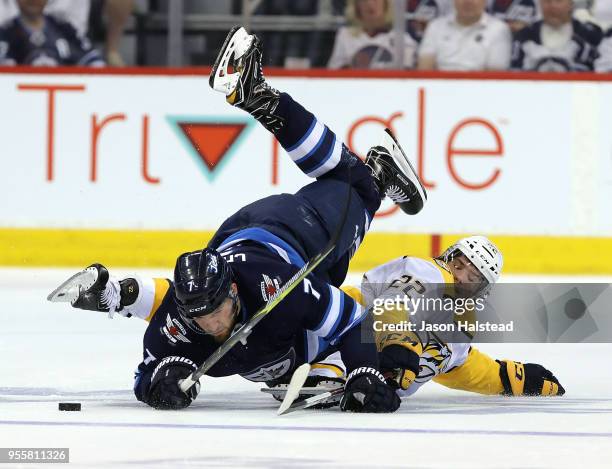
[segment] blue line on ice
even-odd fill
[[[593,437],[612,438],[612,432],[562,432],[495,430],[430,429],[384,428],[321,427],[269,425],[265,426],[251,425],[222,425],[188,424],[140,423],[87,422],[30,421],[14,421],[0,420],[0,425],[56,426],[96,427],[119,428],[163,428],[186,429],[235,430],[268,430],[332,432],[375,433],[399,433],[432,434],[478,435],[507,436],[533,436],[556,437]]]

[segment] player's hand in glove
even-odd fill
[[[419,368],[419,355],[412,349],[403,345],[393,344],[383,348],[379,355],[380,369],[385,377],[393,379],[401,389],[406,390],[412,383],[418,374]]]
[[[179,381],[186,378],[196,369],[196,365],[190,360],[186,358],[175,356],[171,356],[163,359],[155,369],[152,376],[148,394],[146,397],[145,402],[153,408],[165,410],[176,410],[188,407],[197,396],[200,389],[200,384],[198,380],[186,393],[181,390],[179,386]]]
[[[395,388],[387,384],[383,375],[375,369],[370,367],[361,367],[354,370],[348,375],[344,393],[340,405],[341,410],[346,411],[369,413],[377,413],[394,412],[400,407],[400,399],[396,392]]]
[[[497,360],[500,365],[500,377],[504,390],[503,395],[518,396],[546,396],[563,395],[566,391],[551,371],[538,364],[529,363],[525,364],[508,360],[501,361]]]

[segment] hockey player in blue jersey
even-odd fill
[[[399,398],[379,370],[376,346],[371,338],[371,328],[358,327],[367,316],[366,309],[338,288],[346,276],[349,261],[362,240],[382,199],[387,195],[408,214],[420,212],[426,200],[426,194],[415,172],[390,132],[385,132],[382,144],[371,149],[364,163],[341,143],[330,129],[288,95],[271,88],[262,75],[260,41],[242,28],[234,28],[229,34],[212,71],[209,85],[225,94],[227,102],[250,113],[273,134],[302,171],[317,180],[293,194],[274,195],[257,201],[241,209],[222,224],[205,249],[180,255],[177,260],[173,280],[135,277],[119,280],[111,276],[103,266],[95,264],[65,283],[62,287],[78,287],[71,299],[74,307],[140,317],[150,322],[144,337],[144,355],[136,375],[135,392],[137,398],[155,408],[176,409],[187,407],[197,395],[199,386],[194,386],[185,394],[177,383],[189,375],[215,351],[241,323],[245,322],[311,258],[323,250],[338,231],[335,248],[315,270],[277,305],[253,330],[246,343],[238,343],[207,372],[211,376],[240,375],[249,380],[273,383],[288,381],[296,367],[307,362],[312,363],[336,351],[340,351],[348,373],[341,405],[342,410],[361,412],[393,412],[400,406]]]

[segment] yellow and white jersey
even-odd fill
[[[397,284],[405,285],[409,282],[417,282],[424,287],[444,284],[448,286],[447,292],[451,293],[454,282],[451,274],[441,267],[432,259],[404,256],[381,265],[365,273],[360,287],[361,299],[364,305],[371,306],[375,300],[389,294],[395,294],[391,286]],[[464,363],[470,350],[470,343],[440,343],[428,332],[416,334],[408,332],[398,333],[394,331],[393,335],[403,334],[410,337],[411,346],[420,357],[419,372],[415,380],[408,389],[399,391],[400,396],[407,396],[413,394],[425,383],[444,373]],[[387,311],[384,317],[384,321],[397,323],[408,319],[406,311]],[[389,332],[376,332],[375,336],[379,350],[382,343],[389,339]],[[398,340],[396,336],[391,340]]]
[[[416,257],[403,256],[376,267],[365,273],[362,280],[360,289],[367,305],[371,305],[376,298],[380,298],[390,285],[396,282],[405,282],[409,275],[413,280],[417,280],[424,284],[445,284],[452,285],[453,281],[452,276],[432,259],[429,260]]]

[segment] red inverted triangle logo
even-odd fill
[[[211,172],[222,160],[246,126],[246,124],[238,123],[200,123],[178,122],[178,125],[189,140],[198,154]]]

